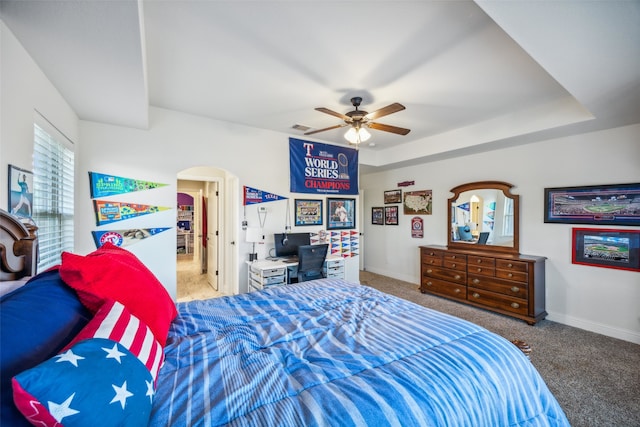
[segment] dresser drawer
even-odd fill
[[[460,285],[430,277],[422,277],[421,289],[422,292],[427,292],[455,298],[463,300],[467,300],[467,289],[465,285]]]
[[[528,268],[528,264],[525,262],[508,260],[500,259],[496,259],[496,269],[508,270],[509,271],[527,272]]]
[[[527,272],[518,271],[502,270],[497,269],[495,273],[496,277],[521,282],[527,282]]]
[[[441,266],[443,265],[443,261],[442,257],[435,257],[431,256],[423,255],[421,260],[423,265],[428,266],[430,265],[435,266]]]
[[[487,276],[491,277],[495,276],[496,271],[494,267],[486,265],[482,265],[470,264],[469,262],[468,266],[468,270],[467,270],[469,274],[473,274]]]
[[[528,288],[526,283],[518,283],[497,278],[480,276],[469,274],[467,283],[469,287],[485,290],[501,294],[520,298],[526,300],[528,297]]]
[[[519,298],[511,297],[506,295],[498,294],[481,289],[469,287],[468,292],[467,300],[482,305],[495,308],[522,315],[528,315],[528,302]]]
[[[457,270],[449,269],[442,267],[435,267],[429,266],[423,268],[423,280],[428,277],[446,280],[460,284],[465,285],[467,277],[466,272]]]
[[[446,252],[448,253],[444,253],[443,258],[445,262],[450,261],[450,262],[463,263],[466,265],[467,260],[467,256],[463,254],[454,253]]]
[[[444,267],[456,270],[463,271],[463,272],[467,270],[467,265],[466,260],[456,259],[448,259],[446,256],[443,261],[443,265]]]
[[[486,257],[473,255],[469,255],[467,261],[470,268],[474,267],[495,268],[495,258]]]
[[[422,264],[439,266],[443,266],[443,253],[442,251],[422,249],[421,252],[421,260]]]

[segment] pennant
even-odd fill
[[[244,198],[243,199],[243,205],[247,205],[268,202],[287,199],[287,197],[280,196],[272,193],[265,192],[265,191],[246,186],[244,186],[243,191]]]
[[[124,220],[158,212],[170,209],[169,207],[162,207],[138,204],[99,200],[94,200],[94,208],[96,215],[96,224],[98,226],[110,223]]]
[[[165,186],[169,184],[146,181],[92,172],[89,172],[91,198],[96,198],[117,195],[131,192],[148,190]]]
[[[459,208],[465,211],[469,212],[470,210],[470,205],[467,201],[466,203],[461,204],[457,206]]]
[[[100,248],[104,243],[109,242],[120,247],[124,247],[132,245],[146,238],[153,236],[171,228],[169,227],[165,227],[161,228],[148,228],[138,229],[118,230],[96,231],[91,231],[97,248]]]

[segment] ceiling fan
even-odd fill
[[[372,120],[397,112],[404,110],[405,108],[402,104],[394,103],[370,113],[358,109],[362,101],[362,97],[352,97],[351,102],[356,109],[344,114],[322,107],[315,108],[315,110],[343,119],[344,123],[317,130],[307,132],[303,135],[308,135],[339,128],[351,125],[351,129],[345,134],[345,138],[350,142],[356,144],[366,141],[371,136],[364,127],[393,133],[401,135],[405,135],[409,133],[410,129],[403,128],[374,122]]]

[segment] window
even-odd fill
[[[73,251],[74,245],[74,158],[73,143],[42,117],[38,115],[34,124],[34,138],[33,171],[34,177],[33,188],[33,219],[38,228],[39,257],[38,266],[38,271],[42,271],[61,262],[61,251]]]
[[[512,198],[506,197],[505,196],[504,213],[503,232],[501,233],[505,236],[513,236],[514,232],[514,202]]]

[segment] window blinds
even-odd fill
[[[73,144],[61,133],[41,116],[37,116],[34,126],[34,138],[33,171],[34,175],[33,206],[33,219],[38,227],[39,255],[38,271],[42,271],[52,266],[60,263],[62,251],[73,251],[74,245],[74,157]]]

